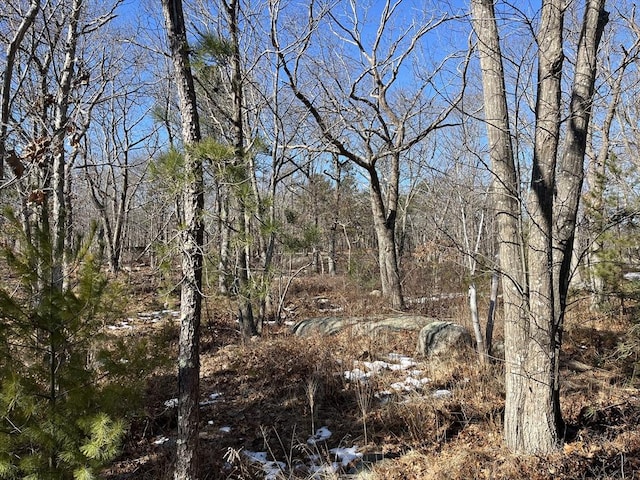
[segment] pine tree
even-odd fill
[[[5,247],[3,252],[8,274],[0,292],[0,478],[49,479],[94,479],[99,468],[116,456],[125,432],[125,423],[116,412],[121,401],[122,385],[98,380],[104,373],[92,358],[98,351],[102,321],[102,306],[108,284],[89,252],[88,241],[73,260],[75,269],[69,282],[62,288],[52,280],[53,251],[50,233],[46,230],[35,231],[35,242],[30,242],[11,213],[7,213],[16,247]]]

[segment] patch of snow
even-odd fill
[[[117,324],[108,326],[107,328],[111,330],[127,329],[131,329],[133,328],[129,323],[125,321],[122,321]]]
[[[397,393],[408,393],[420,390],[432,380],[423,376],[423,371],[419,369],[415,368],[418,364],[412,357],[396,353],[390,353],[388,356],[389,362],[377,360],[372,362],[362,361],[354,361],[354,366],[353,370],[345,371],[344,376],[347,381],[366,381],[370,378],[384,371],[401,372],[406,372],[407,376],[404,380],[393,383],[390,388]],[[393,393],[388,391],[384,391],[374,395],[382,402],[385,403],[389,401]]]
[[[155,323],[161,321],[165,317],[171,316],[172,317],[179,317],[180,313],[178,310],[163,309],[163,310],[143,312],[138,313],[138,317],[146,322]]]
[[[309,457],[311,464],[309,467],[309,471],[312,479],[316,479],[331,478],[343,468],[362,457],[362,453],[357,452],[358,447],[356,446],[346,448],[344,447],[333,448],[329,450],[329,452],[335,460],[329,463],[324,463],[319,455],[310,455]]]
[[[332,432],[325,425],[316,431],[317,432],[306,440],[309,445],[314,445],[322,441],[326,440],[332,436]]]
[[[206,406],[215,403],[222,397],[222,393],[217,392],[213,392],[215,393],[211,393],[208,397],[208,400],[205,400],[199,403],[200,406]]]
[[[358,368],[349,371],[345,371],[344,374],[346,380],[351,382],[367,380],[371,376],[371,372],[366,372]]]
[[[337,461],[339,459],[342,466],[346,466],[358,459],[362,457],[362,453],[357,451],[358,447],[356,446],[346,448],[334,448],[329,450],[331,454],[335,455]]]
[[[248,457],[251,461],[256,462],[263,463],[268,461],[267,458],[267,452],[255,452],[247,450],[243,450],[244,455]]]
[[[386,362],[378,360],[377,361],[371,362],[362,362],[362,365],[368,370],[373,373],[378,373],[384,370],[386,370],[390,369],[391,365],[387,362]]]
[[[402,392],[409,392],[413,390],[411,386],[404,382],[395,382],[389,386],[395,391]]]
[[[160,436],[162,437],[158,437],[155,441],[154,439],[153,444],[157,445],[161,445],[169,441],[169,438],[164,436]]]
[[[219,431],[223,433],[230,433],[232,429],[230,426],[224,426],[219,428]]]
[[[243,450],[244,455],[248,457],[252,462],[256,463],[260,463],[265,474],[264,480],[276,480],[285,469],[286,465],[282,462],[276,461],[271,461],[267,460],[267,452],[254,452],[246,450]]]
[[[407,376],[403,381],[399,382],[394,382],[390,387],[394,390],[400,392],[410,392],[422,389],[426,383],[430,383],[431,379],[425,377],[421,378],[416,378],[412,376]]]
[[[444,389],[440,389],[435,391],[432,395],[432,397],[437,399],[448,398],[452,396],[452,392],[449,390]]]
[[[448,299],[461,298],[468,295],[465,293],[442,293],[433,296],[427,297],[406,298],[405,302],[409,304],[425,304],[444,300]]]
[[[418,389],[423,387],[425,384],[430,382],[430,379],[425,377],[426,378],[422,378],[418,379],[410,376],[405,379],[405,384],[408,384],[407,385]]]
[[[333,475],[337,473],[338,467],[337,463],[332,463],[333,464],[312,465],[309,467],[309,471],[312,475],[311,476],[312,479],[319,479],[332,478]]]
[[[164,405],[168,408],[176,408],[178,405],[178,398],[173,398],[164,402]]]
[[[391,370],[404,370],[408,369],[417,365],[416,361],[412,358],[407,356],[395,353],[390,353],[388,356],[389,359],[395,363],[389,366]]]

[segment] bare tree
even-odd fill
[[[8,42],[5,67],[2,75],[3,81],[0,93],[0,181],[4,180],[4,161],[7,154],[6,147],[6,139],[10,113],[10,106],[13,72],[14,72],[16,55],[27,31],[33,23],[40,7],[40,0],[33,0],[11,40]],[[21,176],[22,167],[18,160],[15,156],[15,152],[11,152],[14,172],[17,177]]]
[[[18,35],[13,35],[4,80],[3,93],[2,147],[16,175],[15,183],[21,204],[20,212],[27,238],[37,242],[31,235],[32,227],[37,223],[40,230],[51,232],[53,246],[50,274],[41,278],[51,278],[55,286],[60,287],[69,279],[66,270],[73,231],[72,202],[73,167],[77,156],[77,147],[86,130],[92,108],[99,102],[109,77],[101,69],[105,66],[106,49],[90,49],[86,47],[106,30],[120,1],[99,5],[80,0],[71,2],[32,2],[27,18],[21,19],[20,6],[12,5],[6,17],[10,23],[18,16],[21,22]],[[11,82],[13,68],[20,74]]]
[[[162,5],[169,45],[174,67],[174,75],[179,101],[182,126],[182,137],[185,147],[184,157],[185,181],[182,199],[184,222],[181,232],[182,263],[181,300],[181,323],[179,343],[178,372],[178,419],[177,458],[174,475],[175,480],[198,479],[199,409],[199,374],[200,370],[199,347],[202,298],[202,279],[204,230],[202,217],[204,205],[202,162],[190,151],[201,139],[194,83],[189,58],[189,49],[181,0],[162,0]]]
[[[104,242],[106,249],[106,258],[110,271],[116,274],[120,270],[130,213],[133,207],[137,192],[143,181],[149,164],[149,159],[153,156],[155,129],[147,129],[140,126],[149,113],[145,110],[136,112],[144,84],[141,80],[134,88],[130,86],[132,71],[126,70],[127,78],[113,85],[108,99],[93,115],[93,129],[82,154],[84,158],[82,168],[89,186],[90,196],[100,218],[102,233],[99,240]]]
[[[477,35],[483,80],[485,119],[489,141],[491,166],[494,177],[493,193],[498,225],[499,255],[504,297],[506,377],[505,440],[510,449],[531,453],[546,453],[558,448],[564,428],[559,401],[559,353],[568,286],[568,265],[572,252],[577,210],[582,185],[585,148],[596,69],[597,49],[607,17],[603,0],[587,0],[578,46],[564,153],[558,162],[562,107],[561,98],[565,7],[562,1],[551,0],[543,2],[538,33],[538,81],[535,105],[535,135],[530,192],[526,205],[529,233],[525,245],[519,229],[524,201],[518,193],[518,178],[511,141],[502,53],[493,2],[486,0],[472,0],[474,27]]]
[[[374,35],[370,39],[364,32],[364,11],[353,2],[346,5],[338,3],[335,8],[324,10],[314,2],[310,3],[306,19],[295,21],[304,27],[290,44],[283,44],[281,39],[282,7],[278,0],[271,0],[270,5],[272,20],[271,37],[291,89],[313,118],[329,150],[361,167],[368,178],[370,199],[377,241],[382,291],[394,308],[403,309],[404,305],[397,254],[396,233],[402,157],[435,130],[448,126],[445,122],[456,106],[459,97],[442,103],[426,94],[436,75],[443,74],[443,66],[453,57],[446,57],[430,72],[420,72],[417,85],[411,88],[401,88],[401,72],[406,68],[416,68],[418,46],[428,34],[448,20],[446,16],[415,20],[395,31],[403,6],[402,1],[386,1],[381,10]],[[323,31],[332,32],[330,36],[321,37]]]

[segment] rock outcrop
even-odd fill
[[[366,317],[316,317],[302,320],[292,327],[292,332],[299,336],[306,336],[314,334],[320,334],[329,335],[334,334],[346,328],[351,328],[353,333],[359,335],[375,334],[386,331],[418,331],[427,325],[436,321],[435,318],[416,315],[378,315]]]
[[[422,328],[418,336],[417,353],[426,356],[440,356],[444,354],[450,354],[454,351],[458,351],[465,347],[473,344],[471,335],[463,326],[453,322],[443,321],[435,321]]]

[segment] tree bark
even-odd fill
[[[559,433],[561,416],[555,409],[553,393],[555,354],[553,342],[554,333],[553,328],[555,313],[552,238],[553,218],[553,201],[560,126],[561,82],[563,59],[563,36],[564,0],[548,0],[543,2],[538,38],[538,79],[535,118],[535,133],[532,172],[527,207],[530,228],[527,252],[529,288],[529,312],[521,336],[517,341],[519,345],[518,391],[511,391],[514,400],[508,410],[514,416],[505,422],[507,445],[515,451],[547,453],[557,449],[560,443]]]
[[[374,224],[378,246],[380,277],[383,296],[388,299],[393,309],[403,310],[405,306],[400,279],[396,248],[395,233],[397,198],[388,200],[385,207],[382,191],[377,172],[374,168],[369,168],[370,184],[370,195]],[[392,178],[389,183],[394,183]]]
[[[491,354],[492,348],[495,311],[498,296],[499,280],[499,276],[497,272],[492,273],[491,284],[490,297],[485,334],[485,347],[488,354]]]
[[[563,331],[564,316],[567,304],[567,296],[570,282],[577,214],[582,191],[584,175],[584,163],[596,74],[597,52],[609,14],[604,9],[606,0],[587,0],[579,43],[571,96],[570,110],[563,155],[560,161],[556,186],[553,239],[554,317],[552,337],[554,353],[553,400],[557,426],[563,427],[560,405],[559,359]]]
[[[260,329],[255,320],[253,312],[250,278],[250,255],[248,238],[250,223],[250,213],[248,207],[250,191],[250,180],[247,169],[245,146],[245,137],[243,121],[243,80],[239,40],[239,5],[237,0],[232,0],[223,2],[228,19],[230,32],[232,53],[230,58],[231,62],[232,75],[231,82],[232,106],[231,120],[233,128],[234,157],[234,169],[235,173],[234,186],[238,208],[238,212],[236,226],[239,238],[237,274],[238,286],[238,319],[244,336],[249,337],[257,335]]]
[[[202,275],[204,228],[202,218],[204,203],[202,162],[190,152],[190,147],[200,141],[201,137],[194,84],[189,59],[189,51],[181,0],[161,0],[174,70],[174,75],[180,107],[183,141],[185,145],[184,164],[186,179],[182,195],[184,224],[181,234],[182,261],[181,318],[178,364],[178,420],[177,455],[174,476],[175,480],[189,480],[198,478],[199,414],[199,373],[200,369],[199,348],[202,295]]]
[[[521,261],[522,242],[519,229],[520,208],[518,190],[518,179],[514,161],[499,34],[492,0],[472,0],[473,25],[478,39],[478,48],[482,71],[484,111],[493,181],[491,190],[497,225],[498,255],[504,304],[505,368],[506,393],[505,414],[505,441],[512,448],[520,443],[518,439],[525,425],[521,423],[521,393],[524,387],[521,374],[523,349],[523,339],[527,333],[526,326],[528,310],[526,294],[526,280]]]
[[[51,143],[53,155],[52,190],[52,245],[53,249],[52,282],[58,288],[62,288],[65,280],[65,274],[64,257],[67,222],[66,195],[65,196],[66,155],[64,141],[67,133],[69,104],[76,61],[76,53],[78,41],[78,24],[83,6],[83,0],[74,0],[72,6],[65,45],[65,54],[60,81],[55,101],[54,126],[54,132]]]
[[[548,0],[543,2],[538,39],[538,86],[535,114],[536,124],[532,173],[527,209],[529,232],[525,258],[519,253],[516,225],[521,214],[517,202],[517,183],[508,183],[516,179],[513,155],[510,148],[508,116],[500,47],[493,2],[489,0],[472,0],[474,24],[478,36],[484,92],[485,110],[492,166],[497,182],[498,201],[510,207],[507,219],[498,217],[500,240],[500,262],[503,275],[503,291],[505,299],[505,354],[506,372],[505,441],[511,450],[542,455],[555,450],[560,446],[563,424],[559,400],[559,357],[577,211],[582,183],[587,128],[593,91],[597,47],[606,18],[603,0],[588,1],[580,38],[565,151],[556,176],[559,146],[564,4],[561,0]],[[504,277],[511,277],[510,284],[504,285]],[[528,265],[525,272],[517,265]]]

